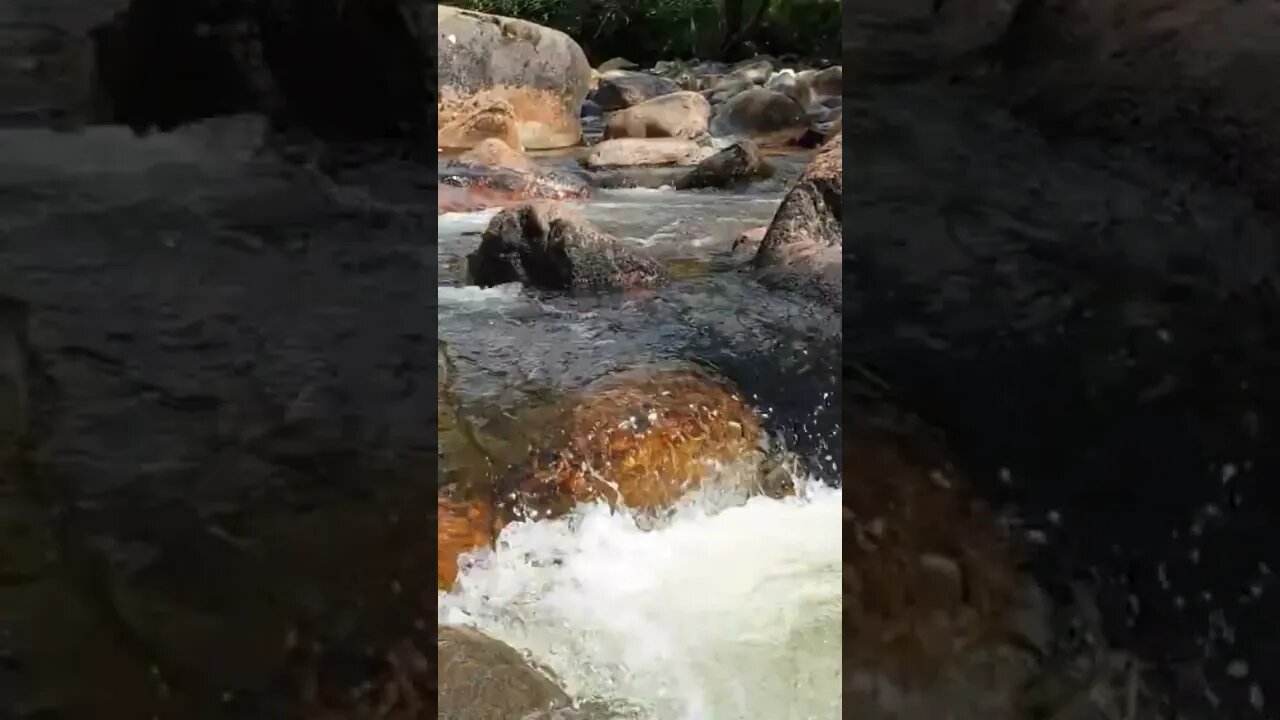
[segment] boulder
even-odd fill
[[[751,82],[738,78],[727,77],[718,80],[708,89],[702,92],[713,105],[720,105],[737,95],[756,86]]]
[[[822,147],[784,198],[771,223],[754,261],[762,279],[768,284],[800,292],[835,307],[840,307],[842,300],[842,199],[843,186],[842,165],[843,135],[837,134]]]
[[[523,718],[569,706],[570,698],[556,684],[547,672],[533,666],[515,649],[472,628],[444,624],[438,628],[437,644],[439,717],[454,720],[495,720],[501,718]]]
[[[580,393],[548,427],[552,429],[536,441],[527,466],[519,469],[508,480],[501,497],[515,499],[510,513],[517,518],[532,510],[540,517],[565,513],[577,504],[601,500],[645,512],[656,512],[671,506],[688,492],[707,483],[723,483],[750,492],[786,493],[789,487],[763,487],[764,482],[786,482],[782,478],[762,479],[757,472],[762,458],[762,428],[759,417],[738,391],[722,379],[697,368],[639,368],[606,376]]]
[[[831,106],[831,99],[838,105],[843,92],[842,66],[834,66],[821,70],[805,70],[796,74],[794,86],[788,93],[804,107],[809,108],[816,103]]]
[[[601,73],[598,85],[591,99],[605,111],[620,110],[653,98],[677,92],[681,89],[678,84],[668,78],[648,73],[623,70],[614,70]]]
[[[713,148],[694,141],[681,138],[616,138],[604,141],[592,147],[582,162],[585,167],[593,169],[616,167],[655,166],[693,166],[715,153]]]
[[[666,275],[661,265],[652,259],[627,247],[558,204],[539,201],[499,212],[492,220],[482,235],[480,246],[467,258],[469,274],[474,283],[485,287],[515,282],[546,290],[588,290],[641,288],[664,283]]]
[[[438,147],[444,149],[463,149],[470,148],[488,139],[497,139],[510,148],[522,148],[519,123],[514,109],[510,103],[502,100],[495,100],[490,105],[476,109],[468,114],[455,116],[447,123],[443,122],[438,132]]]
[[[730,73],[731,77],[737,78],[758,85],[764,84],[769,79],[773,72],[773,65],[768,59],[752,59],[741,62],[733,67]]]
[[[504,155],[500,149],[490,146],[482,156],[466,154],[457,161],[441,167],[437,197],[439,212],[467,212],[492,207],[502,207],[524,201],[539,199],[555,200],[585,198],[591,193],[587,182],[577,176],[560,170],[540,168],[531,163],[524,167],[505,167],[497,162],[519,163],[516,158]]]
[[[1167,159],[1205,171],[1228,183],[1248,186],[1259,203],[1272,210],[1280,209],[1280,87],[1273,76],[1280,65],[1280,18],[1275,3],[1263,0],[1223,3],[1200,0],[1086,0],[1082,2],[1047,1],[1021,3],[1000,45],[1006,74],[1020,94],[1020,109],[1055,128],[1102,135],[1155,150]]]
[[[596,69],[600,74],[615,70],[634,70],[639,67],[636,63],[620,57],[615,57],[600,64]]]
[[[657,138],[668,137],[694,139],[707,134],[711,110],[709,102],[702,96],[694,92],[682,91],[646,100],[610,114],[606,119],[604,134],[604,139],[623,138]]]
[[[710,127],[713,135],[747,137],[765,145],[785,145],[795,143],[810,127],[804,108],[792,98],[784,94],[761,88],[754,88],[734,95],[717,110]]]
[[[732,244],[730,253],[732,258],[737,262],[750,262],[758,252],[759,246],[768,230],[768,226],[760,226],[743,231],[735,238]]]
[[[591,69],[580,46],[565,34],[530,22],[438,5],[437,10],[438,32],[438,122],[442,128],[502,100],[513,109],[519,142],[507,144],[532,149],[564,148],[580,143],[579,109],[587,94]]]
[[[763,157],[754,143],[744,140],[733,144],[699,163],[695,168],[677,180],[674,186],[678,189],[690,189],[711,187],[726,188],[744,185],[754,181],[773,176],[774,169]]]

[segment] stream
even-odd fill
[[[653,291],[569,296],[508,286],[483,289],[465,285],[464,255],[473,250],[493,211],[439,217],[440,335],[452,373],[449,388],[459,416],[492,456],[519,455],[530,432],[523,411],[584,387],[613,370],[690,361],[714,369],[741,388],[777,442],[799,456],[797,497],[782,500],[694,494],[659,526],[642,532],[631,514],[594,505],[580,506],[566,518],[507,526],[494,553],[485,553],[460,575],[456,589],[440,596],[439,621],[476,625],[554,672],[573,699],[609,709],[610,716],[665,720],[711,718],[794,720],[839,717],[841,504],[839,484],[838,315],[758,285],[729,254],[733,239],[743,230],[768,224],[786,188],[804,166],[807,153],[775,157],[779,175],[744,191],[602,190],[576,206],[590,222],[660,259],[674,275],[670,285]],[[459,463],[445,457],[443,483],[466,483],[482,459]],[[547,155],[541,163],[564,168],[566,159]]]

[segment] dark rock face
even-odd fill
[[[844,31],[842,40],[844,64],[850,66],[853,76],[866,81],[896,81],[916,79],[965,61],[987,49],[1001,38],[1018,3],[998,0],[848,0],[844,5]]]
[[[670,79],[649,73],[621,70],[614,70],[600,74],[599,84],[591,98],[594,103],[606,112],[617,111],[660,96],[672,94],[681,91],[680,86]]]
[[[843,135],[837,135],[824,145],[783,200],[760,246],[754,262],[764,282],[805,293],[837,308],[842,304],[843,180],[842,165]]]
[[[26,304],[16,299],[0,295],[0,475],[4,474],[6,465],[30,431],[31,415],[31,375],[28,321],[29,310]]]
[[[607,235],[555,204],[536,203],[502,211],[493,219],[483,235],[479,248],[468,257],[468,270],[474,282],[485,287],[517,281],[536,288],[552,290],[587,290],[640,288],[665,282],[665,272],[656,261],[624,246],[616,239]]]
[[[678,189],[689,189],[715,187],[726,188],[744,185],[754,181],[768,178],[773,175],[774,169],[761,155],[758,147],[753,143],[745,140],[737,142],[703,161],[687,174],[679,178],[674,185]]]
[[[529,149],[547,149],[574,146],[581,140],[580,109],[588,91],[591,69],[580,46],[567,35],[533,23],[437,5],[439,74],[438,120],[442,127],[459,117],[465,116],[499,101],[509,103],[514,110],[521,145]]]

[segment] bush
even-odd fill
[[[580,44],[594,65],[617,55],[645,65],[659,60],[693,58],[731,60],[758,53],[837,57],[840,51],[841,23],[840,0],[768,0],[760,22],[754,23],[762,0],[459,0],[458,6],[489,13],[524,19],[565,32]]]

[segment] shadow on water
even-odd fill
[[[1280,609],[1274,553],[1280,538],[1279,455],[1273,442],[1280,415],[1277,248],[1280,224],[1256,212],[1245,195],[1154,163],[1129,148],[1072,140],[1049,140],[1000,112],[985,98],[942,86],[875,90],[845,100],[859,171],[850,175],[846,215],[857,219],[845,264],[846,382],[866,384],[852,369],[868,368],[885,381],[897,400],[945,430],[983,494],[1003,505],[1036,549],[1034,566],[1048,588],[1068,595],[1078,582],[1092,590],[1112,643],[1139,651],[1183,717],[1261,718],[1280,695],[1280,637],[1273,619]]]

